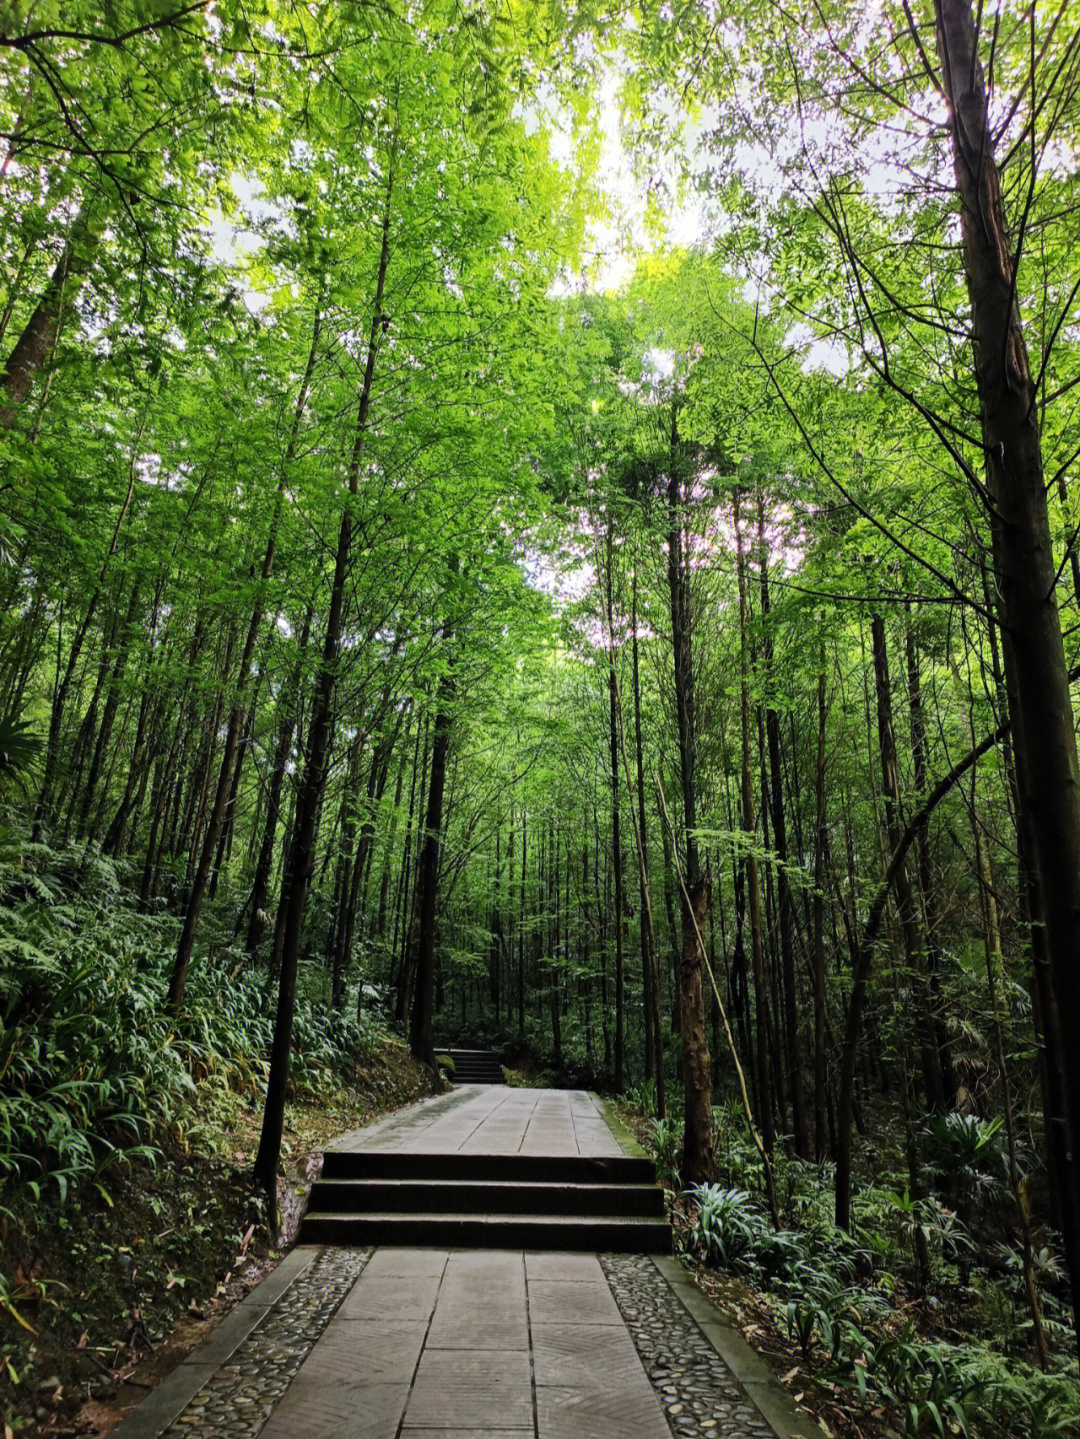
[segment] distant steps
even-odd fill
[[[436,1055],[448,1055],[454,1064],[453,1081],[458,1084],[504,1084],[505,1079],[500,1061],[494,1052],[487,1050],[448,1049],[436,1051]]]

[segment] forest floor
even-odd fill
[[[803,1358],[777,1320],[775,1310],[764,1293],[742,1278],[706,1266],[688,1247],[690,1218],[678,1192],[668,1180],[661,1180],[669,1196],[669,1212],[674,1230],[677,1255],[698,1287],[766,1362],[800,1407],[810,1413],[832,1439],[875,1439],[885,1430],[885,1412],[853,1408],[851,1393],[831,1394],[822,1377],[823,1365],[815,1366]],[[619,1104],[618,1111],[644,1148],[652,1153],[653,1123],[634,1109]]]
[[[675,1234],[676,1253],[698,1287],[767,1363],[801,1408],[813,1415],[830,1439],[888,1439],[897,1435],[967,1435],[971,1439],[1047,1439],[1080,1434],[1080,1396],[1071,1331],[1055,1324],[1059,1351],[1050,1374],[1041,1374],[1021,1345],[1009,1348],[1001,1338],[1000,1316],[988,1325],[979,1294],[998,1290],[998,1307],[1010,1306],[1012,1285],[1001,1265],[978,1280],[974,1245],[967,1281],[945,1272],[922,1294],[909,1280],[889,1276],[887,1269],[899,1270],[902,1259],[871,1237],[864,1236],[863,1265],[852,1270],[832,1309],[832,1352],[826,1332],[817,1328],[803,1344],[799,1310],[814,1304],[798,1283],[778,1284],[768,1264],[755,1263],[751,1247],[740,1249],[737,1226],[730,1228],[713,1263],[706,1262],[701,1239],[702,1214],[658,1148],[658,1126],[638,1108],[620,1102],[618,1111],[645,1149],[656,1156]],[[813,1260],[801,1271],[798,1261],[815,1253],[812,1237],[795,1218],[792,1229],[771,1236],[773,1255],[796,1255],[795,1273],[806,1273],[814,1284]],[[743,1213],[753,1202],[727,1153],[724,1164],[717,1165],[727,1175],[714,1190]],[[797,1165],[785,1170],[788,1209],[798,1210],[797,1175]],[[1051,1290],[1043,1288],[1044,1320],[1050,1327]],[[843,1359],[835,1335],[854,1353],[853,1366]]]
[[[435,1091],[432,1077],[414,1062],[403,1044],[387,1037],[346,1085],[334,1080],[323,1094],[296,1096],[287,1105],[279,1196],[283,1224],[278,1246],[271,1246],[247,1177],[259,1135],[261,1094],[206,1092],[206,1102],[191,1114],[187,1144],[166,1149],[154,1167],[143,1163],[110,1177],[108,1190],[83,1190],[64,1206],[17,1208],[0,1221],[0,1267],[11,1288],[15,1311],[0,1311],[0,1408],[3,1439],[19,1436],[98,1436],[108,1434],[134,1402],[163,1378],[276,1263],[295,1232],[306,1193],[321,1164],[321,1151],[330,1138]]]

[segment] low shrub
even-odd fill
[[[216,1091],[250,1091],[263,1083],[273,1026],[273,1011],[261,979],[234,955],[218,956],[212,964],[196,955],[181,1012],[173,1016],[163,1007],[177,934],[175,920],[140,915],[120,902],[116,877],[107,861],[97,860],[93,886],[71,896],[65,855],[48,865],[49,852],[41,847],[0,871],[4,903],[0,908],[0,1184],[6,1209],[21,1190],[37,1200],[47,1193],[64,1202],[74,1184],[90,1183],[107,1196],[104,1181],[111,1168],[137,1162],[152,1163],[166,1138],[184,1139],[196,1086],[210,1078]],[[313,1088],[331,1071],[345,1075],[371,1047],[372,1026],[301,997],[297,1001],[293,1035],[293,1080],[298,1089]]]

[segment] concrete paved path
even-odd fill
[[[786,1396],[738,1335],[694,1311],[704,1303],[671,1259],[524,1248],[456,1248],[428,1237],[411,1246],[299,1245],[116,1431],[117,1439],[426,1439],[713,1439],[774,1439],[805,1432]],[[437,1188],[446,1171],[483,1155],[496,1165],[527,1163],[525,1156],[544,1156],[540,1163],[640,1162],[638,1146],[595,1097],[583,1091],[521,1090],[493,1086],[462,1088],[338,1140],[334,1152],[344,1156],[440,1156],[421,1182]]]
[[[595,1255],[378,1249],[309,1356],[261,1435],[266,1439],[392,1439],[395,1435],[421,1436],[564,1439],[670,1439],[669,1427]]]
[[[606,1120],[602,1103],[586,1091],[516,1089],[505,1086],[465,1086],[416,1105],[404,1113],[341,1137],[329,1149],[352,1152],[496,1155],[576,1156],[601,1158],[641,1152],[620,1141]]]

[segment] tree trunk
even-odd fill
[[[252,956],[265,934],[268,922],[265,908],[267,901],[277,833],[281,820],[281,796],[295,731],[297,707],[305,657],[313,616],[313,603],[309,603],[298,643],[298,653],[290,682],[282,702],[282,715],[269,786],[265,827],[253,878],[250,900],[249,926],[246,938],[246,950]]]
[[[635,747],[637,788],[639,869],[641,917],[640,923],[644,995],[646,1014],[646,1078],[656,1076],[656,1118],[665,1118],[666,1112],[665,1075],[658,963],[649,882],[641,712],[641,701],[637,623],[637,577],[635,569],[633,581],[632,648],[635,728]]]
[[[426,821],[417,875],[420,897],[415,986],[409,1033],[410,1051],[419,1062],[435,1068],[432,1028],[434,1001],[435,964],[434,959],[436,906],[446,772],[452,723],[449,707],[455,690],[452,676],[445,671],[440,677],[434,726]],[[454,642],[454,628],[448,621],[442,628],[443,648],[449,652]],[[451,574],[458,574],[458,557],[453,555],[450,562]]]
[[[928,1109],[941,1109],[943,1098],[937,1048],[934,1043],[932,1017],[928,1014],[929,996],[924,983],[923,945],[917,921],[915,904],[906,865],[900,864],[895,881],[898,919],[905,960],[919,997],[918,1012],[912,1017],[918,1040],[925,1097]],[[901,834],[901,805],[898,762],[892,713],[891,690],[884,624],[879,614],[874,614],[871,621],[879,754],[882,776],[882,792],[888,855],[895,851]],[[906,1024],[905,1015],[899,1021]]]
[[[668,485],[668,572],[673,652],[676,716],[685,834],[685,886],[681,886],[682,939],[679,966],[679,1014],[683,1047],[685,1130],[682,1174],[689,1183],[712,1182],[715,1166],[712,1118],[711,1063],[706,1030],[698,929],[709,904],[709,884],[701,877],[696,827],[695,752],[696,741],[692,636],[678,473],[677,407],[673,400]]]
[[[970,0],[935,0],[938,46],[949,115],[957,188],[960,197],[964,263],[971,305],[975,368],[980,404],[988,487],[993,507],[991,533],[1021,804],[1031,845],[1030,855],[1045,927],[1050,1002],[1060,1016],[1080,1015],[1080,776],[1062,638],[1035,390],[1016,302],[1016,278],[997,169],[993,131]],[[1075,1308],[1080,1302],[1080,1152],[1076,1149],[1080,1122],[1080,1046],[1071,1043],[1060,1056],[1066,1085],[1056,1147],[1066,1166],[1058,1178],[1066,1255]],[[1060,1035],[1054,1015],[1043,1014],[1048,1046]]]
[[[518,984],[517,988],[518,1010],[518,1033],[519,1041],[524,1040],[525,1030],[525,950],[527,831],[527,812],[523,807],[522,816],[522,843],[520,881],[520,916],[518,954]]]
[[[103,205],[92,200],[85,203],[75,217],[60,257],[35,307],[6,361],[0,379],[0,431],[9,431],[14,427],[20,406],[28,396],[36,376],[54,348],[59,334],[65,306],[70,309],[82,281],[89,269],[97,246],[103,214]]]
[[[917,871],[923,907],[925,935],[925,966],[930,994],[932,1034],[938,1054],[938,1069],[945,1108],[953,1108],[956,1102],[957,1086],[947,1025],[942,1010],[941,981],[941,953],[937,938],[938,919],[936,891],[930,849],[928,824],[920,828],[916,843]],[[924,796],[927,788],[926,731],[918,659],[914,635],[909,618],[905,628],[905,649],[914,780],[919,802]]]
[[[625,1062],[625,1012],[624,905],[618,755],[619,746],[617,677],[613,625],[613,543],[609,516],[606,539],[606,599],[609,645],[609,731],[610,787],[614,892],[616,1014],[613,1086],[615,1093],[622,1093]]]
[[[559,902],[560,884],[558,840],[552,812],[549,818],[546,879],[548,917],[550,926],[549,931],[548,999],[552,1031],[553,1060],[556,1071],[561,1070],[563,1061],[560,994],[559,989]]]
[[[755,994],[755,1062],[757,1111],[761,1118],[762,1138],[767,1153],[772,1153],[774,1141],[773,1105],[769,1069],[768,1008],[761,912],[760,882],[756,855],[753,848],[756,832],[750,724],[748,615],[748,603],[739,496],[736,491],[733,506],[740,618],[741,820],[747,848],[744,859],[751,938],[751,965]]]
[[[814,1016],[814,1133],[815,1155],[819,1161],[825,1157],[828,1141],[826,1114],[827,1075],[825,1026],[826,989],[824,927],[824,905],[826,822],[825,784],[826,776],[826,681],[824,641],[822,639],[817,693],[818,715],[818,729],[815,780],[815,817],[814,892],[812,900]]]
[[[787,1075],[790,1098],[795,1153],[802,1160],[810,1157],[810,1140],[801,1069],[798,1004],[796,989],[793,930],[794,924],[793,902],[787,866],[788,856],[786,819],[782,783],[779,714],[771,703],[766,709],[765,720],[770,772],[770,804],[775,852],[779,916],[781,969],[787,1038]],[[768,552],[764,531],[764,504],[759,497],[758,526],[759,535],[761,604],[764,627],[763,650],[766,684],[771,685],[774,645],[769,623]]]
[[[297,970],[305,906],[314,865],[317,822],[322,802],[333,717],[332,708],[344,617],[345,593],[352,538],[351,499],[358,493],[382,320],[383,299],[389,259],[394,166],[392,157],[388,168],[380,253],[364,375],[358,407],[356,433],[349,470],[348,496],[342,508],[321,667],[312,705],[304,773],[298,794],[295,833],[290,847],[287,910],[283,933],[280,980],[262,1129],[252,1178],[267,1194],[271,1232],[277,1236],[276,1182],[289,1069]]]
[[[137,464],[150,408],[148,403],[145,408],[139,430],[133,443],[126,492],[116,519],[108,548],[82,622],[72,641],[64,674],[58,683],[54,696],[46,745],[42,782],[32,830],[32,841],[38,841],[52,804],[52,792],[60,761],[60,740],[67,697],[75,674],[80,653],[101,598],[110,567],[119,547],[120,536],[132,504],[137,476]],[[4,429],[2,409],[0,410],[0,429]]]
[[[409,843],[411,839],[415,857],[412,861],[413,871],[410,894],[410,878],[406,869],[403,911],[402,964],[396,1002],[395,1021],[406,1025],[411,1009],[416,958],[416,922],[418,913],[420,885],[419,876],[423,805],[425,798],[430,757],[429,735],[430,719],[425,717],[423,748],[419,781],[415,796],[415,813],[410,807],[410,829],[406,843],[406,865],[409,861]],[[413,786],[416,786],[416,772],[414,767]]]

